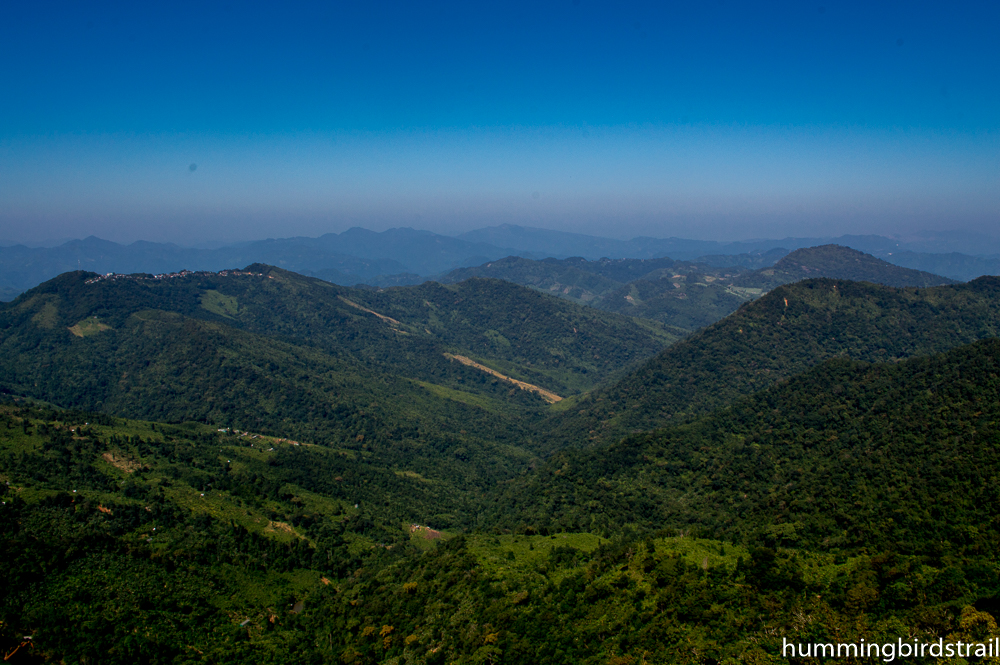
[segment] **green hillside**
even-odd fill
[[[408,523],[392,523],[384,499],[418,507],[434,497],[400,475],[395,485],[368,466],[366,483],[347,479],[368,465],[334,450],[197,425],[175,426],[9,405],[0,406],[0,546],[5,564],[0,610],[0,646],[23,662],[382,663],[499,663],[780,662],[781,639],[891,642],[916,632],[922,639],[983,640],[995,634],[1000,571],[996,558],[998,507],[994,499],[1000,450],[1000,342],[989,340],[936,356],[877,366],[836,359],[694,423],[626,440],[604,451],[566,453],[497,492],[483,533],[455,537]]]
[[[611,441],[631,431],[649,430],[677,419],[707,412],[801,372],[827,358],[842,357],[871,362],[890,361],[938,352],[966,343],[1000,334],[1000,278],[984,277],[966,284],[926,288],[898,289],[867,283],[827,279],[808,280],[780,287],[741,308],[732,315],[675,344],[620,381],[608,387],[588,394],[574,405],[574,409],[553,417],[547,439],[554,449],[562,446]]]
[[[988,339],[935,355],[874,365],[838,358],[688,424],[632,436],[600,450],[559,454],[537,472],[513,482],[506,498],[497,500],[496,520],[511,527],[557,530],[617,531],[623,523],[648,529],[692,529],[709,537],[854,554],[870,549],[905,554],[992,555],[1000,545],[1000,507],[993,498],[1000,478],[1000,340]],[[520,508],[516,516],[505,510],[505,503],[516,500]]]
[[[771,266],[742,274],[733,281],[736,286],[761,288],[766,291],[781,285],[818,277],[863,281],[897,287],[928,287],[956,283],[956,281],[939,275],[894,265],[863,252],[839,245],[825,245],[795,250],[783,257]]]
[[[601,310],[657,322],[674,332],[684,335],[720,319],[732,312],[742,303],[760,294],[760,288],[733,288],[730,283],[745,270],[738,267],[713,267],[706,264],[668,259],[604,259],[589,261],[581,258],[533,260],[517,257],[510,257],[473,268],[464,268],[449,272],[444,281],[448,282],[467,279],[474,276],[490,277],[523,285],[562,298],[589,305]]]
[[[322,352],[340,361],[354,361],[398,375],[457,386],[476,380],[444,357],[444,352],[471,354],[484,363],[497,362],[515,374],[527,372],[546,388],[566,395],[586,389],[638,359],[654,354],[677,337],[649,324],[639,325],[628,318],[594,312],[505,282],[470,282],[442,287],[433,284],[383,291],[349,289],[267,266],[253,265],[244,271],[224,273],[193,273],[166,279],[119,276],[94,282],[95,274],[69,273],[42,285],[0,309],[0,346],[8,360],[51,343],[56,350],[70,347],[80,336],[65,333],[80,323],[94,320],[108,327],[104,334],[85,336],[85,343],[116,339],[151,310],[184,316],[185,325],[202,326],[191,319],[215,325],[210,330],[235,330]],[[377,306],[392,306],[392,315],[380,315]],[[18,388],[32,388],[34,381],[24,380]],[[516,310],[523,312],[516,319],[507,313]]]
[[[996,634],[1000,605],[1000,340],[1000,278],[929,288],[897,288],[846,280],[812,279],[782,286],[654,355],[674,338],[653,321],[606,312],[497,279],[382,289],[347,289],[258,264],[241,271],[154,276],[62,275],[0,308],[0,646],[9,663],[523,663],[592,664],[809,662],[781,657],[782,637],[804,641],[981,640]],[[661,265],[639,281],[632,307],[721,288],[708,272],[664,273]]]
[[[639,361],[652,356],[679,338],[673,331],[654,323],[580,306],[499,280],[478,278],[451,285],[430,282],[417,286],[356,293],[357,300],[373,310],[404,322],[413,335],[427,334],[438,344],[473,356],[513,377],[548,388],[562,395],[571,395],[590,389]]]
[[[88,285],[78,278],[67,287],[28,293],[5,310],[0,367],[6,390],[64,406],[169,422],[196,421],[376,454],[383,463],[441,480],[459,477],[474,487],[499,473],[503,476],[527,461],[528,455],[516,446],[526,434],[525,426],[545,404],[538,397],[448,360],[439,351],[423,359],[430,367],[423,382],[383,370],[386,356],[391,361],[397,334],[377,319],[345,304],[325,320],[332,333],[321,340],[247,331],[282,325],[295,312],[283,312],[274,298],[271,316],[256,317],[246,292],[241,292],[244,327],[228,326],[226,316],[207,311],[205,305],[221,310],[220,295],[211,300],[201,297],[229,284],[257,279],[283,296],[291,289],[265,277],[208,277],[208,284],[193,276],[168,284],[129,280]],[[372,353],[387,349],[378,363],[363,363],[349,343],[363,335]],[[286,309],[306,306],[288,298]],[[333,346],[338,337],[349,344]]]
[[[28,292],[0,311],[0,389],[67,407],[166,422],[195,421],[333,447],[357,455],[392,479],[396,473],[440,497],[434,504],[394,503],[394,519],[416,519],[441,527],[474,525],[476,503],[486,489],[526,468],[539,444],[534,426],[549,407],[542,394],[572,395],[656,352],[674,338],[651,325],[581,307],[509,283],[477,280],[444,288],[438,285],[381,292],[351,290],[265,266],[250,266],[246,271],[181,275],[160,279],[138,276],[101,279],[90,273],[70,273]],[[522,389],[511,379],[542,386],[535,391]]]

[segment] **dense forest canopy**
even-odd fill
[[[929,288],[893,288],[869,283],[827,279],[810,279],[777,288],[728,317],[667,348],[636,371],[614,383],[591,392],[576,403],[576,410],[559,413],[549,425],[552,445],[561,446],[580,442],[579,432],[588,432],[590,442],[610,442],[631,431],[647,430],[684,417],[707,412],[801,372],[828,358],[842,357],[871,362],[888,362],[936,352],[1000,334],[1000,277],[982,277],[970,283]]]
[[[260,264],[222,273],[116,276],[67,273],[0,307],[0,539],[0,646],[11,662],[190,663],[779,663],[782,636],[802,641],[981,640],[995,633],[1000,603],[997,492],[1000,446],[1000,281],[985,277],[968,284],[901,288],[822,277],[777,287],[692,335],[649,319],[626,317],[491,277],[389,289],[349,289]],[[589,273],[571,259],[558,269],[608,280],[666,270],[672,291],[713,294],[672,264],[593,262]],[[689,296],[690,311],[708,319],[720,301]]]

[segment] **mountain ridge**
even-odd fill
[[[969,283],[936,287],[899,289],[866,283],[820,278],[779,286],[757,300],[742,305],[735,313],[676,343],[615,384],[589,394],[577,401],[577,411],[553,416],[547,436],[557,449],[571,441],[573,432],[589,431],[590,444],[610,442],[634,430],[648,430],[666,424],[670,419],[689,417],[721,406],[737,396],[754,392],[837,354],[864,361],[885,361],[943,351],[953,346],[1000,334],[1000,277],[982,277]]]
[[[935,286],[956,283],[956,280],[923,271],[900,267],[866,253],[840,245],[830,244],[798,249],[782,257],[771,266],[761,268],[751,273],[741,274],[734,279],[734,285],[760,288],[766,291],[780,285],[814,277],[824,277],[857,281],[866,281],[896,287],[914,286],[919,287]]]
[[[511,256],[476,267],[455,269],[440,281],[451,282],[475,276],[495,277],[612,312],[654,320],[681,330],[692,331],[713,323],[736,310],[740,304],[780,285],[812,277],[826,277],[878,283],[890,286],[930,286],[956,283],[948,278],[896,266],[867,254],[837,244],[799,249],[785,255],[773,264],[752,271],[740,266],[714,266],[702,261],[676,261],[670,258],[648,259],[603,259],[592,261],[581,258],[535,260]],[[746,254],[748,264],[757,262]]]
[[[714,538],[770,541],[771,545],[850,551],[868,547],[918,555],[927,542],[946,541],[955,557],[967,546],[972,552],[992,551],[997,534],[963,535],[972,525],[996,523],[1000,514],[987,495],[994,483],[1000,449],[1000,339],[989,338],[934,354],[894,362],[870,363],[835,357],[786,380],[690,422],[634,435],[600,449],[561,452],[537,471],[512,481],[506,499],[495,499],[498,506],[517,499],[524,513],[512,519],[557,531],[579,529],[582,521],[591,529],[632,522],[650,529],[701,525]],[[973,484],[979,499],[967,498],[965,484],[948,482],[955,464],[966,474],[987,475]],[[511,513],[494,516],[511,529]],[[904,510],[907,519],[891,517]],[[935,511],[921,509],[933,502]]]
[[[670,340],[663,328],[492,278],[384,289],[352,289],[259,263],[224,273],[109,275],[69,272],[0,307],[0,556],[6,565],[0,604],[0,648],[22,661],[279,663],[283,662],[509,662],[513,663],[772,662],[781,654],[780,636],[802,634],[804,616],[819,639],[894,642],[903,630],[954,641],[991,638],[1000,608],[996,487],[1000,479],[1000,277],[947,286],[896,288],[824,277],[783,285],[642,362]],[[654,284],[709,292],[705,273],[678,274],[660,265]],[[576,393],[552,406],[491,372]],[[105,411],[70,411],[37,405],[32,396]],[[121,420],[107,411],[161,419]],[[645,264],[608,263],[609,271]]]
[[[483,446],[512,445],[522,463],[535,438],[525,426],[542,416],[546,401],[497,377],[497,373],[564,397],[577,394],[663,348],[677,337],[653,324],[585,308],[504,281],[479,279],[448,286],[435,284],[380,291],[349,289],[258,263],[239,271],[161,275],[103,276],[84,272],[66,273],[0,307],[0,386],[11,392],[75,408],[104,409],[122,416],[166,420],[195,420],[347,447],[383,447],[391,456],[416,454],[430,474],[433,449],[460,450],[448,463],[475,466],[486,461]],[[468,357],[474,366],[451,361],[448,354]]]
[[[778,259],[781,252],[833,241],[915,268],[932,269],[959,280],[1000,271],[996,257],[924,254],[930,249],[954,250],[965,245],[906,242],[878,236],[842,236],[838,238],[794,238],[725,242],[678,239],[636,238],[627,241],[508,225],[483,229],[455,237],[409,228],[397,228],[375,233],[358,227],[314,238],[298,237],[239,242],[210,249],[188,248],[169,243],[138,241],[127,246],[91,236],[82,240],[72,240],[53,247],[29,247],[18,245],[0,247],[0,298],[7,300],[63,272],[85,268],[99,273],[170,272],[182,270],[217,270],[261,261],[344,285],[367,283],[377,286],[415,284],[458,267],[473,266],[512,255],[534,258],[582,256],[595,262],[603,257],[647,259],[669,256],[676,260],[700,259],[718,268],[733,264],[756,268]],[[976,245],[974,252],[991,245]]]

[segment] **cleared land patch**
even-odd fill
[[[340,300],[349,305],[363,311],[374,315],[380,319],[388,323],[393,324],[396,326],[402,326],[401,322],[388,316],[379,313],[373,310],[367,308],[342,296],[337,296]]]
[[[142,463],[127,456],[110,452],[106,452],[102,454],[102,458],[116,468],[126,473],[132,473],[142,468]]]
[[[111,330],[112,327],[102,322],[95,316],[82,320],[73,326],[67,329],[74,335],[81,338],[95,335],[105,330]]]
[[[216,290],[208,290],[201,296],[200,303],[203,309],[227,318],[233,318],[237,315],[239,306],[237,298],[233,296],[228,296]]]
[[[524,390],[536,393],[550,403],[555,403],[560,401],[564,398],[538,386],[514,379],[488,367],[474,361],[467,357],[448,353],[443,355],[450,360],[456,360],[461,363],[478,369],[504,381],[509,382]]]

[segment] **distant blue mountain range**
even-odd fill
[[[602,258],[670,258],[684,260],[699,260],[716,265],[740,265],[755,267],[775,262],[788,251],[832,242],[870,253],[897,265],[926,271],[965,281],[983,274],[1000,274],[1000,255],[986,256],[925,252],[926,243],[906,243],[880,236],[842,236],[834,238],[789,238],[730,242],[642,237],[624,240],[504,224],[469,232],[455,237],[409,228],[397,228],[377,233],[359,227],[314,238],[300,237],[254,241],[210,249],[187,248],[171,244],[140,241],[127,246],[93,237],[70,241],[55,247],[27,247],[23,245],[0,247],[0,299],[11,300],[20,293],[65,271],[84,270],[102,273],[165,273],[184,269],[214,271],[262,262],[344,285],[367,284],[382,286],[418,283],[457,268],[474,266],[511,255],[534,259],[580,257],[592,260]]]

